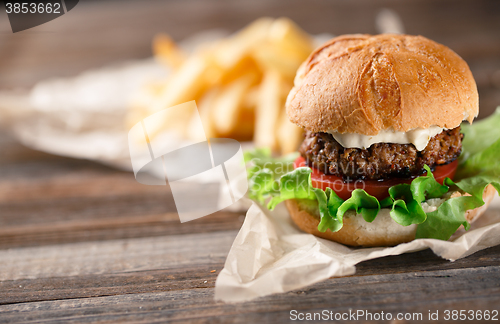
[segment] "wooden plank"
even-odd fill
[[[28,246],[75,242],[183,234],[235,230],[241,228],[244,212],[237,212],[222,211],[185,224],[181,224],[168,186],[147,186],[136,182],[132,173],[116,170],[93,162],[56,156],[24,148],[4,135],[0,137],[0,148],[3,153],[0,158],[0,249]]]
[[[62,223],[50,223],[39,226],[28,226],[3,228],[0,232],[0,249],[9,249],[21,247],[47,245],[102,240],[109,240],[129,238],[152,237],[168,235],[182,235],[187,234],[239,230],[244,220],[243,214],[230,212],[220,212],[188,223],[181,224],[177,214],[166,214],[126,217],[119,216],[107,220],[99,221],[91,220],[87,221]]]
[[[10,304],[37,301],[57,300],[129,294],[160,292],[178,290],[205,288],[213,288],[217,275],[223,267],[224,259],[217,257],[208,264],[202,262],[203,257],[195,260],[190,264],[179,267],[169,265],[159,270],[147,270],[123,272],[115,272],[110,269],[101,274],[77,274],[65,273],[42,278],[9,280],[0,281],[0,289],[2,293],[0,304]],[[500,247],[494,247],[477,253],[467,258],[451,262],[435,256],[430,250],[366,261],[357,266],[357,273],[352,277],[358,277],[376,275],[386,275],[400,273],[410,273],[424,275],[429,271],[474,268],[493,266],[497,266],[500,253]],[[228,235],[225,233],[218,233],[214,235]]]
[[[50,320],[52,322],[109,322],[143,322],[175,320],[186,321],[198,320],[203,323],[212,320],[238,322],[281,322],[288,321],[291,308],[303,311],[321,311],[325,309],[337,312],[345,312],[353,309],[369,310],[373,312],[424,312],[439,310],[443,312],[445,306],[454,309],[497,309],[500,298],[500,266],[483,268],[442,270],[416,274],[412,273],[339,278],[330,279],[305,289],[239,304],[226,304],[213,301],[213,288],[204,288],[154,293],[132,294],[124,295],[15,304],[0,306],[0,317],[4,323],[18,321],[29,322]]]
[[[0,282],[0,290],[2,294],[0,305],[14,304],[37,301],[44,301],[96,297],[131,294],[163,292],[167,291],[206,288],[213,288],[218,274],[223,267],[223,262],[219,258],[210,264],[194,263],[190,266],[178,267],[171,267],[167,269],[138,271],[119,273],[107,273],[96,275],[82,275],[62,277],[54,277],[35,279],[24,279],[4,281]]]
[[[44,194],[36,195],[26,201],[0,202],[0,248],[46,244],[152,236],[174,234],[185,234],[215,231],[236,230],[240,228],[244,218],[244,213],[222,211],[185,224],[181,224],[171,197],[166,189],[158,190],[134,190],[130,193],[123,193],[105,194],[103,190],[110,188],[101,181],[97,181],[92,185],[86,185],[79,189],[75,189],[68,185],[63,185],[54,189],[47,188]],[[103,191],[102,197],[85,197],[85,187],[90,193],[96,185],[103,185],[96,192]],[[23,186],[9,189],[12,195],[23,195],[31,190],[22,191]],[[68,189],[62,196],[57,193],[63,189]],[[142,187],[147,187],[134,182],[133,186]],[[37,190],[35,185],[30,185],[32,190]],[[76,195],[68,199],[67,195]],[[44,186],[51,186],[41,184],[41,191]],[[121,182],[116,180],[113,185]],[[82,190],[82,196],[77,192]],[[54,191],[53,195],[48,193]]]
[[[413,272],[428,271],[451,269],[460,269],[481,267],[496,266],[499,264],[500,252],[500,246],[496,246],[475,253],[465,258],[457,260],[453,262],[443,259],[437,256],[429,249],[414,253],[410,253],[397,256],[391,256],[367,261],[359,263],[356,267],[356,272],[355,276],[362,276],[378,274],[407,273]]]
[[[49,246],[0,250],[0,281],[26,279],[75,276],[80,275],[92,275],[184,267],[202,264],[207,265],[214,263],[219,264],[224,261],[236,234],[236,231],[201,233],[137,239],[89,242]]]
[[[0,252],[0,260],[6,261],[0,268],[0,289],[1,293],[0,304],[8,304],[33,301],[77,298],[188,289],[204,287],[214,287],[216,275],[223,267],[226,254],[235,236],[235,232],[220,232],[208,234],[148,239],[85,243],[35,248],[23,248]],[[500,245],[476,253],[466,258],[451,262],[438,257],[428,250],[367,261],[358,265],[356,274],[351,277],[360,277],[403,273],[424,276],[430,271],[481,268],[497,266],[500,253]],[[179,266],[179,254],[183,256]]]

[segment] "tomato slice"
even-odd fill
[[[395,178],[387,180],[367,180],[345,181],[340,177],[332,175],[326,175],[317,169],[313,167],[311,177],[313,187],[320,188],[324,190],[328,187],[332,189],[341,198],[345,200],[351,197],[351,192],[355,189],[363,189],[369,194],[379,199],[379,201],[389,196],[388,189],[392,186],[402,183],[411,183],[414,178]],[[446,177],[453,179],[458,165],[458,159],[446,165],[437,166],[433,174],[437,181],[442,184]],[[300,156],[294,161],[294,168],[307,166],[304,158]]]

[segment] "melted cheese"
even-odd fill
[[[392,129],[379,131],[379,134],[373,136],[349,133],[342,134],[334,132],[329,132],[339,144],[346,148],[359,148],[364,149],[369,148],[372,144],[379,143],[414,144],[417,150],[420,151],[424,150],[431,138],[443,131],[443,128],[432,126],[426,129],[417,128],[406,132],[396,132]]]

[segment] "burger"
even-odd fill
[[[397,35],[346,35],[332,39],[314,51],[299,69],[286,104],[287,115],[291,121],[305,130],[305,138],[299,149],[300,156],[294,160],[292,168],[279,171],[277,165],[285,160],[267,158],[266,163],[256,164],[250,173],[250,196],[262,202],[267,200],[270,209],[284,201],[293,221],[303,231],[350,246],[390,246],[420,238],[449,239],[462,225],[466,229],[486,208],[500,185],[499,172],[491,161],[485,163],[486,156],[496,157],[500,142],[496,141],[480,151],[471,148],[467,160],[462,156],[464,136],[472,126],[464,125],[463,120],[471,124],[478,113],[478,92],[472,73],[464,60],[449,48],[421,36]]]

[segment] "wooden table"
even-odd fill
[[[500,309],[500,247],[489,248],[454,263],[438,258],[430,250],[360,263],[354,276],[330,279],[306,288],[245,303],[232,305],[213,301],[215,280],[223,265],[232,242],[244,219],[244,214],[224,211],[184,224],[179,223],[171,195],[165,187],[144,186],[136,182],[133,175],[92,162],[55,156],[25,148],[3,133],[0,138],[0,323],[23,322],[243,322],[289,322],[291,309],[306,312],[363,310],[373,312],[399,312],[422,313],[425,320],[429,311],[490,309]],[[311,33],[375,32],[373,21],[376,13],[383,5],[392,8],[402,16],[408,33],[426,35],[453,48],[468,61],[478,83],[483,115],[489,114],[500,101],[500,1],[385,1],[376,5],[372,1],[330,2],[316,0],[308,2],[284,1],[219,2],[198,0],[193,2],[176,1],[172,2],[82,2],[69,14],[34,30],[12,35],[4,19],[0,21],[0,88],[29,87],[39,80],[51,76],[70,76],[83,70],[121,60],[150,56],[150,39],[156,31],[168,31],[178,40],[200,30],[219,27],[234,31],[260,16],[289,16]]]

